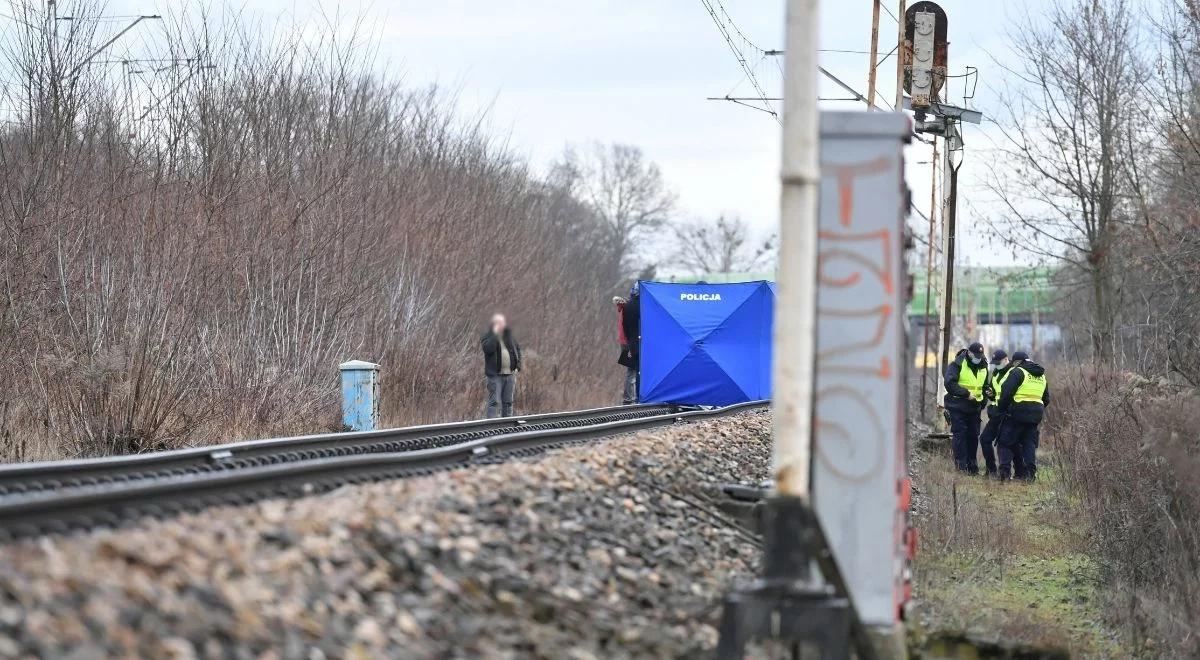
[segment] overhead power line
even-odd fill
[[[824,68],[819,66],[820,73],[846,91],[854,96],[849,99],[843,99],[863,102],[867,102],[866,96]],[[783,55],[785,51],[779,50],[767,51],[768,55]],[[876,105],[873,109],[883,109]],[[844,100],[842,99],[823,99],[826,100]],[[893,109],[890,103],[887,108]]]
[[[699,0],[708,12],[738,63],[757,95],[757,99],[764,105],[758,108],[770,114],[778,121],[779,117],[753,70],[749,64],[743,50],[735,43],[732,30],[745,45],[765,55],[769,53],[751,41],[733,22],[720,0]]]
[[[856,90],[835,76],[823,67],[818,67],[821,74],[822,74],[831,80],[836,84],[853,95],[853,100],[861,101],[862,102],[867,103],[867,98]]]
[[[753,49],[762,53],[767,53],[764,49],[754,43],[745,33],[740,30],[725,8],[721,0],[715,0],[716,5],[721,13],[725,18],[726,22],[733,31],[749,46]]]
[[[894,21],[898,23],[899,21],[895,15],[888,7],[884,2],[880,2],[880,6],[892,19]]]
[[[757,96],[733,96],[732,92],[720,97],[709,97],[709,100],[720,100],[729,101],[766,112],[778,120],[779,116],[770,102],[782,100],[778,97],[768,96],[759,81],[745,54],[735,41],[735,38],[764,57],[784,55],[784,51],[776,49],[764,49],[751,40],[735,23],[724,6],[722,0],[701,0],[701,4],[705,7],[753,88]],[[820,68],[820,72],[852,96],[847,98],[825,98],[820,100],[837,101],[854,101],[867,102],[866,96],[862,94],[824,68]],[[861,54],[870,54],[869,50],[831,49],[819,49],[819,52]],[[894,21],[899,22],[894,13],[881,1],[880,6]],[[876,63],[876,68],[896,52],[896,47]],[[752,104],[756,101],[762,106]]]
[[[33,24],[22,18],[4,13],[0,13],[0,18],[7,19],[17,23],[27,28],[36,30],[41,32],[45,31],[44,27]]]
[[[69,72],[68,76],[73,78],[77,74],[90,62],[102,53],[124,35],[134,28],[144,20],[161,20],[161,16],[157,15],[144,15],[136,17],[128,26],[118,32],[86,57]],[[58,20],[75,20],[74,17],[59,17]]]

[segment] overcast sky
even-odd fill
[[[570,144],[597,141],[635,144],[662,167],[669,184],[678,192],[683,215],[708,218],[722,212],[739,215],[762,233],[774,231],[778,223],[779,126],[770,115],[726,102],[704,100],[710,96],[755,94],[700,0],[376,0],[245,0],[244,11],[266,22],[308,22],[321,15],[365,19],[366,30],[377,38],[381,62],[414,85],[436,82],[456,91],[465,114],[487,110],[493,132],[508,139],[511,149],[542,167]],[[950,64],[955,74],[968,65],[979,67],[982,79],[973,105],[988,114],[1002,76],[987,53],[1005,56],[1008,25],[1024,3],[942,0],[950,22]],[[871,0],[822,2],[821,48],[860,51],[869,48]],[[783,0],[722,0],[724,8],[746,38],[763,49],[783,48]],[[986,204],[972,204],[987,141],[976,129],[967,131],[968,154],[963,171],[965,205],[959,216],[969,225],[962,253],[970,260],[989,262],[988,232],[971,223],[987,212]],[[868,61],[866,54],[825,52],[821,64],[855,88],[865,93]],[[928,210],[929,184],[928,146],[910,148],[910,185],[919,206]],[[778,95],[780,85],[779,63],[740,43],[767,94]],[[894,98],[895,59],[881,65],[880,88],[885,100]],[[881,22],[881,53],[887,53],[895,44],[896,23],[885,13]],[[845,91],[825,80],[821,96],[845,97]],[[955,81],[951,101],[962,102],[962,83]],[[862,104],[842,102],[829,107],[862,108]],[[894,14],[897,0],[885,0]]]

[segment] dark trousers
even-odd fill
[[[978,473],[977,455],[981,421],[980,411],[977,409],[972,412],[965,412],[954,410],[947,410],[950,420],[953,455],[956,467],[961,470],[974,474]]]
[[[1001,420],[999,415],[993,416],[989,415],[987,423],[984,426],[979,439],[980,448],[984,458],[987,474],[991,475],[995,475],[997,471],[995,445],[998,440],[1001,426]]]
[[[515,384],[515,374],[487,376],[487,418],[508,417],[513,416],[513,404]]]
[[[1013,469],[1012,477],[1022,479],[1032,481],[1036,479],[1036,451],[1039,441],[1039,425],[1035,423],[1023,423],[1008,419],[1003,422],[998,443],[999,464],[998,468],[1000,479],[1008,479],[1010,464]]]

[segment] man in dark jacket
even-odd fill
[[[620,323],[621,353],[618,359],[618,363],[626,368],[625,382],[622,402],[627,405],[637,403],[639,395],[640,323],[640,292],[638,283],[634,282],[630,292],[630,297],[621,304],[619,302]]]
[[[997,473],[995,446],[1001,425],[1001,418],[998,408],[999,391],[1011,367],[1006,351],[997,349],[994,353],[991,360],[992,370],[990,376],[990,381],[984,392],[987,405],[988,420],[981,433],[979,441],[980,447],[984,457],[987,476],[994,477]]]
[[[998,442],[999,466],[999,476],[1001,480],[1009,479],[1009,464],[1017,464],[1013,478],[1031,481],[1036,480],[1036,450],[1039,443],[1039,427],[1050,399],[1044,367],[1030,360],[1025,352],[1018,351],[1013,354],[1012,366],[1001,387],[997,408],[1003,421]]]
[[[489,329],[482,337],[481,345],[484,358],[487,389],[487,418],[512,416],[515,385],[515,377],[521,366],[521,349],[507,326],[505,317],[498,313],[492,317]]]
[[[965,349],[960,350],[946,368],[944,379],[946,394],[944,398],[944,408],[948,416],[951,428],[953,456],[958,469],[971,474],[978,474],[977,455],[982,410],[984,406],[984,391],[990,382],[983,346],[976,341]]]

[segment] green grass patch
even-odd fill
[[[1101,614],[1096,566],[1083,550],[1085,539],[1060,486],[1057,471],[1048,467],[1040,470],[1038,483],[1003,483],[958,474],[942,456],[919,456],[915,462],[916,510],[914,514],[921,541],[914,565],[914,605],[910,631],[914,655],[929,657],[1124,657],[1116,636],[1105,627]]]

